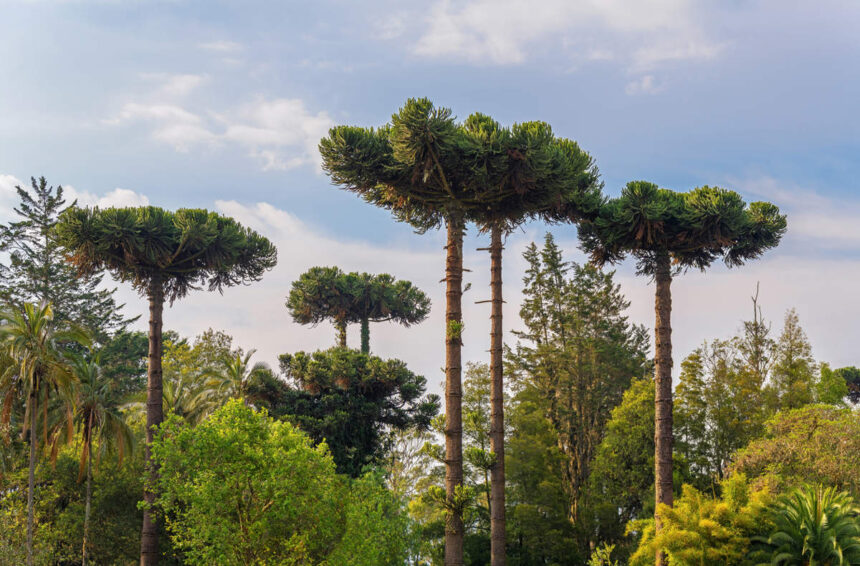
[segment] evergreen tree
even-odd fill
[[[518,344],[513,358],[516,380],[536,389],[544,401],[544,410],[555,431],[557,444],[564,457],[562,469],[570,522],[578,525],[585,487],[593,457],[602,437],[611,409],[619,404],[632,379],[646,374],[651,366],[647,360],[648,338],[644,328],[629,323],[624,313],[629,305],[614,282],[612,273],[605,273],[592,266],[565,262],[551,235],[547,234],[544,247],[540,250],[532,243],[524,255],[529,264],[524,281],[524,302],[520,313],[527,330],[517,334],[524,342]]]
[[[691,268],[705,269],[721,257],[728,266],[738,266],[761,255],[778,244],[786,228],[786,220],[777,207],[769,203],[755,202],[747,206],[739,194],[720,188],[704,186],[685,193],[677,193],[643,181],[627,183],[620,197],[607,200],[595,221],[582,225],[579,234],[584,250],[591,254],[592,261],[599,265],[621,261],[629,252],[638,260],[638,273],[655,279],[656,426],[656,502],[671,506],[673,500],[672,483],[673,422],[672,405],[671,283],[674,275],[683,270]],[[657,556],[658,565],[666,565],[665,556]],[[660,522],[658,517],[656,527],[659,536]]]
[[[369,355],[369,322],[393,321],[405,326],[422,322],[430,312],[430,299],[409,281],[397,280],[389,274],[345,273],[337,267],[313,267],[304,273],[293,283],[286,305],[294,320],[299,323],[315,325],[326,320],[333,322],[337,332],[337,344],[341,347],[346,347],[346,332],[348,324],[361,323],[361,351]]]
[[[68,250],[71,262],[85,275],[109,271],[120,280],[132,283],[137,291],[148,298],[150,315],[147,388],[146,457],[151,487],[158,481],[157,469],[150,461],[150,448],[155,430],[163,419],[162,388],[162,329],[164,301],[173,302],[199,286],[206,285],[210,291],[221,291],[225,287],[258,280],[276,264],[276,250],[268,240],[230,219],[204,210],[186,209],[171,212],[155,207],[87,209],[72,208],[65,211],[57,225],[59,243]],[[144,512],[141,540],[141,566],[157,564],[159,558],[158,533],[153,515],[147,507]],[[151,507],[156,495],[148,488],[144,495],[147,505]]]
[[[794,309],[790,309],[785,316],[784,327],[775,345],[771,382],[769,388],[773,411],[780,410],[794,409],[813,402],[815,385],[817,381],[818,367],[812,355],[811,345],[800,324],[798,315]]]
[[[423,231],[445,225],[447,229],[446,294],[446,489],[449,507],[446,533],[445,566],[463,565],[463,521],[454,502],[463,485],[461,383],[463,236],[467,221],[476,221],[483,226],[492,220],[520,218],[525,210],[546,210],[555,201],[558,213],[574,217],[580,215],[584,207],[593,208],[599,200],[599,192],[590,184],[583,188],[575,181],[581,176],[583,159],[590,160],[573,142],[555,137],[546,123],[534,122],[520,125],[519,147],[501,144],[497,138],[485,135],[486,129],[469,125],[492,123],[488,117],[475,114],[464,124],[457,123],[448,108],[436,108],[428,99],[410,99],[392,118],[391,124],[377,129],[342,126],[334,127],[320,145],[324,168],[335,183],[358,194],[368,202],[392,211],[397,219],[406,221]],[[559,191],[548,191],[548,186],[556,186]],[[547,199],[549,193],[558,199]]]
[[[70,321],[88,330],[97,344],[105,344],[111,335],[126,328],[135,319],[126,319],[120,312],[124,305],[117,305],[113,297],[115,290],[102,288],[102,274],[79,277],[74,268],[63,260],[63,251],[57,241],[54,229],[61,214],[76,203],[66,204],[62,186],[48,186],[46,178],[31,178],[31,187],[27,189],[15,186],[20,202],[14,210],[20,220],[0,226],[0,250],[8,252],[8,265],[0,265],[0,297],[4,302],[20,305],[27,302],[51,304],[54,311],[54,318],[57,323]]]

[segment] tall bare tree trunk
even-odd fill
[[[154,435],[154,429],[163,422],[162,354],[162,327],[164,296],[163,284],[159,277],[151,282],[149,292],[149,309],[150,313],[149,326],[148,378],[147,397],[147,421],[145,455],[146,466],[149,472],[149,481],[144,491],[144,499],[147,505],[143,513],[143,523],[141,535],[141,553],[140,562],[141,566],[152,566],[157,564],[159,559],[159,546],[157,526],[153,511],[149,508],[155,501],[155,491],[158,478],[158,470],[151,460],[151,446]]]
[[[37,447],[37,438],[36,434],[37,418],[37,406],[36,384],[35,384],[30,396],[30,424],[29,439],[30,443],[28,481],[28,491],[27,502],[28,508],[27,531],[27,560],[28,566],[33,566],[34,562],[33,548],[34,528],[34,499],[35,471]]]
[[[370,350],[369,342],[370,338],[369,323],[369,319],[366,317],[362,318],[360,327],[361,333],[360,332],[361,340],[361,349],[362,353],[369,354]]]
[[[341,321],[336,321],[335,326],[337,334],[337,338],[338,346],[343,348],[347,348],[347,326],[345,322]]]
[[[91,439],[92,431],[92,418],[90,418],[90,426],[88,430],[87,441],[87,475],[86,494],[85,513],[82,552],[82,566],[87,566],[87,553],[88,535],[91,511],[92,485],[92,443]]]
[[[491,471],[490,503],[491,523],[491,566],[504,566],[506,562],[506,528],[505,505],[504,428],[503,365],[503,341],[502,254],[503,250],[501,228],[494,226],[491,232],[490,254],[491,258],[491,343],[490,350],[491,390],[490,446],[495,458]]]
[[[671,292],[670,287],[672,278],[669,254],[665,253],[658,257],[655,275],[656,290],[655,297],[655,352],[656,356],[655,381],[655,485],[656,504],[673,505],[673,419],[671,317]],[[667,559],[664,553],[658,551],[656,557],[656,566],[665,566]],[[662,526],[659,519],[655,517],[657,534]]]
[[[463,487],[462,430],[461,337],[462,328],[462,272],[463,266],[462,249],[464,226],[462,218],[451,218],[447,222],[446,299],[446,388],[445,392],[446,410],[445,438],[446,442],[445,460],[446,464],[446,499],[447,503],[445,545],[445,566],[463,566],[464,527],[462,513],[462,502],[458,496]]]

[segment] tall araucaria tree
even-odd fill
[[[740,194],[721,188],[705,186],[683,193],[658,188],[654,183],[635,181],[627,184],[619,197],[607,200],[596,219],[581,226],[579,232],[582,247],[597,265],[618,262],[629,254],[637,259],[638,273],[653,278],[656,284],[655,303],[656,322],[655,327],[655,475],[656,503],[671,506],[673,502],[672,483],[673,449],[671,308],[670,286],[674,276],[690,268],[696,268],[703,271],[721,257],[728,267],[739,266],[762,255],[765,251],[777,245],[786,229],[786,220],[775,205],[757,201],[746,206]],[[658,552],[657,566],[665,565],[665,557]],[[657,517],[658,533],[661,525]]]
[[[504,442],[504,408],[502,296],[502,266],[503,236],[525,221],[532,219],[554,222],[591,218],[596,213],[601,203],[599,175],[592,157],[571,140],[555,137],[549,125],[542,122],[527,122],[503,128],[488,116],[476,113],[466,120],[464,128],[482,147],[479,165],[483,168],[477,182],[483,182],[488,195],[484,206],[474,211],[473,216],[482,231],[490,233],[491,279],[491,325],[490,364],[491,378],[490,443],[493,461],[490,473],[491,566],[503,566],[506,561]]]
[[[150,314],[147,395],[146,460],[151,481],[143,494],[146,503],[141,538],[141,566],[157,564],[159,556],[156,522],[150,508],[155,499],[153,491],[158,479],[157,469],[150,461],[150,448],[155,428],[163,421],[162,388],[162,314],[165,300],[171,302],[183,297],[190,291],[205,285],[211,291],[221,291],[225,287],[258,280],[276,264],[276,249],[268,240],[231,219],[200,209],[181,209],[173,212],[150,206],[130,208],[73,208],[64,212],[57,226],[58,241],[68,252],[68,259],[84,276],[109,271],[116,279],[131,283],[138,292],[148,298]]]
[[[579,202],[567,200],[567,194],[581,196],[569,172],[580,171],[583,158],[590,164],[590,159],[571,142],[554,138],[548,125],[538,122],[520,125],[520,137],[501,131],[488,117],[476,114],[464,124],[456,122],[449,109],[435,107],[428,99],[410,99],[392,118],[392,122],[378,129],[343,126],[334,127],[320,145],[324,168],[335,184],[358,194],[366,201],[391,211],[398,220],[405,221],[422,231],[445,225],[447,229],[446,294],[446,421],[445,425],[446,497],[447,514],[445,560],[447,566],[463,565],[463,534],[462,507],[465,501],[463,486],[461,385],[462,285],[462,245],[466,222],[473,221],[482,226],[515,224],[530,211],[553,209],[557,214],[580,215]],[[552,200],[543,186],[552,182],[559,187]]]
[[[313,267],[304,273],[293,283],[286,305],[294,320],[301,324],[316,324],[329,319],[337,329],[337,342],[340,347],[346,347],[346,330],[348,324],[357,323],[361,324],[361,351],[369,354],[369,322],[393,321],[406,326],[422,322],[430,312],[430,299],[409,281],[397,280],[389,274],[347,273],[336,267]]]

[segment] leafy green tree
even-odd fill
[[[811,345],[800,324],[796,310],[792,309],[786,313],[783,330],[776,343],[769,391],[773,407],[772,411],[794,409],[813,402],[818,367],[812,355]]]
[[[132,451],[134,444],[132,432],[121,411],[121,401],[114,391],[113,382],[105,377],[102,372],[98,357],[89,361],[79,355],[71,364],[75,380],[74,385],[73,402],[74,410],[71,423],[79,432],[82,442],[79,478],[85,474],[86,478],[86,492],[82,550],[82,564],[86,566],[92,501],[93,457],[93,441],[96,440],[99,460],[109,449],[117,452],[119,465],[122,465],[124,457]],[[67,423],[61,423],[60,429]]]
[[[743,566],[754,566],[760,563],[762,557],[752,540],[769,529],[768,506],[772,500],[768,490],[756,490],[750,487],[745,477],[741,474],[723,481],[723,497],[715,498],[701,493],[691,486],[684,485],[682,494],[673,507],[662,504],[658,505],[657,516],[664,527],[655,534],[654,519],[636,521],[630,525],[629,529],[643,532],[640,546],[630,559],[630,566],[643,566],[654,564],[655,555],[662,552],[667,556],[670,564],[685,565],[728,564]]]
[[[772,552],[772,559],[770,563],[776,566],[805,566],[810,565],[833,566],[846,566],[860,563],[860,509],[848,493],[820,485],[807,485],[796,489],[781,498],[773,513],[774,531],[765,539]]]
[[[848,390],[848,398],[854,405],[860,403],[860,369],[853,366],[835,369],[834,372],[845,380]]]
[[[278,421],[252,409],[234,399],[194,428],[174,416],[167,418],[153,447],[153,456],[161,469],[158,505],[165,513],[168,530],[189,564],[331,564],[337,566],[352,564],[402,564],[408,545],[408,526],[396,500],[383,488],[377,477],[364,478],[353,484],[338,476],[325,444],[314,445],[310,438],[287,422]]]
[[[204,210],[184,209],[172,212],[155,207],[132,208],[70,208],[62,214],[57,225],[58,243],[67,250],[69,259],[84,276],[108,271],[121,281],[130,282],[137,291],[148,298],[150,310],[147,400],[146,457],[148,462],[153,429],[163,421],[161,356],[163,308],[165,300],[172,303],[196,287],[206,285],[210,291],[221,291],[225,287],[260,279],[265,271],[276,264],[276,250],[268,240],[231,219]],[[158,559],[158,535],[153,515],[145,509],[141,541],[141,565],[157,564]],[[148,490],[143,495],[148,506],[152,504],[156,495]],[[157,468],[149,466],[151,484],[157,483]]]
[[[100,349],[100,364],[102,373],[113,382],[115,391],[118,396],[123,397],[145,390],[146,386],[148,346],[148,338],[147,333],[140,331],[121,331],[112,336],[109,342]]]
[[[823,405],[808,405],[799,409],[779,412],[767,422],[765,436],[750,443],[736,454],[730,468],[730,473],[745,473],[750,479],[763,484],[771,484],[780,491],[801,486],[805,483],[818,483],[848,491],[855,497],[860,497],[860,475],[856,474],[860,466],[860,415],[849,409]]]
[[[826,363],[819,364],[819,376],[814,386],[814,397],[816,402],[824,404],[839,405],[844,404],[844,401],[849,395],[850,390],[847,382],[840,370],[831,370],[830,366]]]
[[[574,180],[582,174],[583,160],[591,161],[572,141],[556,139],[546,123],[531,122],[515,126],[510,134],[522,143],[517,147],[499,144],[500,138],[490,134],[492,119],[476,113],[463,124],[457,123],[448,108],[436,108],[428,99],[410,99],[392,118],[391,124],[377,129],[342,126],[334,127],[320,145],[324,168],[335,183],[361,196],[364,200],[391,211],[398,220],[407,221],[420,230],[428,230],[444,224],[447,228],[446,291],[446,491],[449,507],[446,535],[446,565],[463,564],[463,522],[455,504],[458,489],[463,485],[461,396],[462,274],[462,242],[466,223],[473,220],[485,226],[491,220],[521,218],[524,210],[549,208],[547,204],[550,184],[566,188],[571,199],[562,199],[559,212],[573,216],[579,213],[579,199],[584,196]]]
[[[671,506],[673,500],[672,487],[672,454],[673,448],[672,417],[671,284],[674,274],[689,268],[704,270],[721,257],[728,266],[738,266],[757,257],[778,244],[786,228],[786,220],[777,207],[769,203],[755,202],[747,206],[737,193],[720,188],[704,186],[685,193],[674,192],[643,181],[635,181],[627,184],[620,197],[610,199],[605,203],[596,219],[582,226],[579,233],[583,248],[597,265],[619,262],[629,253],[637,259],[638,273],[655,279],[656,423],[656,502]],[[658,564],[666,563],[658,557]]]
[[[391,431],[414,428],[427,429],[439,408],[439,400],[437,395],[425,395],[426,379],[411,372],[401,360],[385,360],[350,349],[333,348],[309,354],[304,352],[280,355],[281,370],[297,387],[288,389],[281,404],[268,406],[274,416],[289,418],[317,442],[325,441],[330,449],[339,472],[355,477],[361,475],[366,466],[381,464],[391,440]]]
[[[563,474],[569,518],[574,524],[579,522],[579,509],[595,452],[601,441],[610,410],[619,404],[632,379],[646,374],[650,367],[647,358],[648,339],[644,328],[630,324],[624,313],[629,305],[610,273],[605,273],[592,266],[565,262],[552,236],[548,234],[541,251],[533,243],[523,254],[529,265],[524,280],[524,299],[520,314],[527,330],[517,334],[521,340],[512,359],[515,380],[537,389],[544,402],[544,410],[556,433],[556,442],[564,457]]]
[[[115,332],[123,330],[137,318],[127,319],[121,313],[123,305],[116,304],[114,297],[115,289],[103,289],[101,285],[103,277],[96,274],[81,278],[75,272],[74,268],[64,261],[62,252],[54,232],[59,216],[74,203],[67,207],[62,186],[48,186],[45,177],[31,178],[31,188],[15,187],[20,203],[14,210],[19,220],[0,226],[0,250],[8,252],[8,265],[0,265],[0,297],[5,302],[20,305],[27,302],[37,304],[50,303],[54,310],[54,319],[58,322],[70,321],[87,329],[98,344],[105,344]]]
[[[430,312],[430,299],[409,281],[397,280],[389,274],[372,275],[367,273],[345,273],[337,267],[312,267],[293,283],[286,305],[294,320],[301,324],[316,324],[329,319],[337,329],[337,342],[340,347],[346,347],[346,334],[347,324],[361,323],[361,351],[369,354],[369,322],[394,321],[405,326],[422,322]]]
[[[0,386],[4,396],[2,418],[8,423],[12,405],[19,398],[26,399],[26,412],[22,432],[29,430],[29,459],[27,501],[27,564],[32,566],[34,562],[33,545],[35,472],[38,447],[37,425],[39,413],[43,415],[42,429],[44,444],[47,444],[48,430],[48,405],[59,390],[68,388],[74,378],[65,355],[66,349],[63,343],[75,343],[85,346],[89,345],[89,337],[80,330],[59,324],[54,324],[52,307],[48,304],[36,305],[26,302],[21,309],[8,309],[0,312],[0,345],[13,364],[6,368]]]

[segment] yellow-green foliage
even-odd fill
[[[768,532],[770,526],[766,511],[772,499],[768,490],[752,490],[745,476],[739,474],[724,481],[722,485],[723,498],[714,498],[702,493],[688,485],[684,485],[682,495],[675,503],[674,507],[660,505],[657,510],[663,526],[660,534],[655,537],[654,519],[634,521],[628,526],[628,533],[635,532],[642,534],[640,545],[630,559],[630,566],[644,566],[654,564],[658,548],[668,555],[670,566],[752,565],[757,563],[750,547],[752,536]]]

